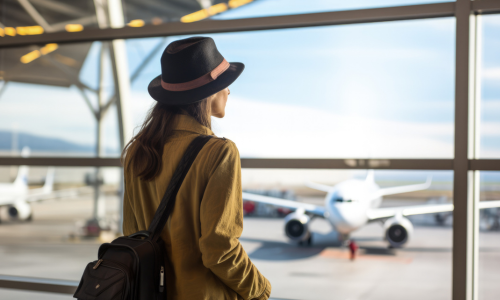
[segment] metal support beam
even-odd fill
[[[14,276],[0,275],[0,288],[16,289],[20,290],[31,291],[45,292],[65,294],[73,294],[78,286],[78,281],[61,280],[40,278],[28,277]]]
[[[163,38],[149,53],[134,71],[130,79],[131,83],[133,83],[138,77],[143,70],[155,56],[160,50],[163,50],[168,40],[167,38]]]
[[[1,97],[5,91],[9,82],[8,81],[4,81],[0,89],[0,99]]]
[[[129,76],[128,63],[125,44],[124,40],[115,39],[110,44],[109,50],[115,87],[115,92],[118,115],[120,142],[121,149],[123,149],[125,145],[132,137],[131,127],[129,113],[130,78]],[[109,2],[110,22],[111,26],[119,26],[124,24],[123,16],[122,12],[121,1],[117,0],[108,0]],[[121,15],[121,17],[117,12],[118,10]]]
[[[115,93],[119,131],[120,149],[124,149],[126,144],[132,139],[132,127],[129,112],[130,79],[126,49],[125,40],[121,39],[115,39],[110,42],[109,49],[115,88]],[[108,5],[109,23],[112,28],[117,28],[125,26],[122,4],[121,0],[108,0]],[[123,223],[123,201],[119,201],[118,214],[119,219],[118,224],[118,230],[121,234]],[[120,199],[124,199],[125,188],[123,170],[120,174]]]
[[[32,5],[28,0],[18,0],[19,3],[33,20],[41,26],[42,26],[45,31],[50,32],[54,31],[50,24],[49,25],[47,21],[43,17]]]
[[[102,153],[104,133],[103,119],[104,121],[103,107],[106,96],[105,87],[105,82],[108,50],[107,43],[104,41],[101,45],[99,60],[97,104],[98,108],[95,115],[96,117],[96,146],[95,153],[96,157],[101,157]],[[105,200],[102,195],[100,187],[101,168],[96,166],[94,174],[94,195],[93,216],[93,220],[97,222],[105,217],[105,211],[102,210],[105,204]]]
[[[0,166],[22,165],[37,166],[53,166],[90,167],[94,166],[105,167],[121,167],[120,159],[116,158],[106,158],[84,157],[0,157]]]
[[[98,113],[94,108],[90,100],[86,94],[82,86],[75,84],[75,85],[80,92],[81,95],[88,107],[91,112],[95,118],[98,118]]]
[[[224,20],[207,20],[191,23],[172,22],[158,25],[146,25],[142,27],[130,27],[99,29],[91,29],[73,33],[63,32],[58,32],[29,36],[4,37],[0,39],[0,47],[12,47],[36,44],[55,43],[69,43],[100,40],[106,40],[184,35],[263,30],[307,27],[316,26],[337,25],[378,22],[406,20],[446,17],[454,16],[456,3],[437,3],[431,4],[391,7],[368,9],[339,11],[279,16]],[[101,17],[97,15],[98,21]]]
[[[134,71],[130,79],[130,84],[133,84],[138,77],[142,71],[155,56],[158,51],[162,50],[168,39],[164,38],[163,40],[159,42],[155,48],[149,52],[149,53],[146,57],[139,65]],[[113,95],[103,107],[101,113],[104,115],[108,112],[109,108],[115,103],[116,99],[116,95]]]
[[[71,2],[64,3],[64,2],[48,0],[32,0],[30,1],[38,6],[42,6],[46,8],[64,15],[68,16],[72,16],[76,18],[82,17],[84,16],[84,12],[76,7],[71,5]]]

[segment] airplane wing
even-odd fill
[[[428,204],[412,206],[407,206],[387,208],[382,208],[372,209],[367,212],[368,217],[370,221],[379,219],[388,218],[392,217],[398,214],[405,216],[425,214],[433,213],[450,212],[454,210],[454,205],[450,203],[445,203],[443,204]],[[496,200],[492,201],[479,201],[479,209],[489,208],[500,207],[500,200]]]
[[[320,217],[324,218],[325,213],[326,211],[324,207],[318,206],[311,204],[304,203],[272,197],[243,192],[243,200],[251,201],[261,203],[273,205],[287,208],[293,210],[302,209],[306,212],[314,215]]]
[[[35,202],[40,201],[57,199],[64,198],[70,198],[79,196],[83,194],[89,194],[93,192],[93,188],[86,186],[82,187],[58,190],[48,193],[43,193],[37,194],[39,193],[29,195],[25,198],[27,202]]]
[[[306,182],[305,185],[310,188],[321,191],[328,192],[334,187],[326,185],[325,185],[313,182]]]
[[[393,187],[380,189],[376,192],[373,194],[373,198],[381,197],[384,196],[388,195],[404,193],[422,190],[428,189],[431,185],[432,177],[428,177],[425,183],[419,184],[410,185]]]

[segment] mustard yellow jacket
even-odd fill
[[[271,285],[252,263],[238,240],[243,230],[243,216],[240,159],[238,149],[232,141],[222,138],[212,138],[204,147],[194,162],[178,193],[174,209],[161,235],[167,246],[167,257],[172,266],[166,269],[167,299],[176,300],[268,299],[271,291]],[[213,135],[212,131],[198,123],[194,118],[186,115],[178,115],[178,123],[173,136],[165,145],[162,159],[163,163],[160,175],[151,181],[144,181],[133,175],[132,165],[124,170],[125,182],[125,191],[123,217],[123,233],[129,235],[140,230],[147,230],[176,167],[191,141],[200,134]],[[126,157],[125,166],[133,158]]]

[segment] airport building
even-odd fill
[[[214,135],[234,141],[240,154],[244,229],[239,241],[250,258],[272,284],[271,299],[344,299],[418,299],[495,300],[500,298],[500,65],[500,0],[66,0],[0,0],[0,299],[72,299],[86,264],[97,259],[98,247],[122,235],[124,176],[120,154],[138,132],[154,102],[147,90],[150,81],[162,73],[160,59],[167,44],[193,36],[211,37],[227,62],[244,62],[245,70],[231,86],[224,118],[211,118]]]

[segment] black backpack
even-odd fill
[[[78,287],[73,297],[82,300],[153,300],[166,299],[165,279],[164,275],[166,264],[165,258],[166,254],[164,243],[160,235],[173,209],[177,193],[186,175],[199,152],[212,136],[202,136],[195,138],[188,147],[173,175],[160,204],[148,229],[126,236],[119,237],[110,243],[105,243],[100,246],[98,253],[98,260],[89,263],[85,269]]]

